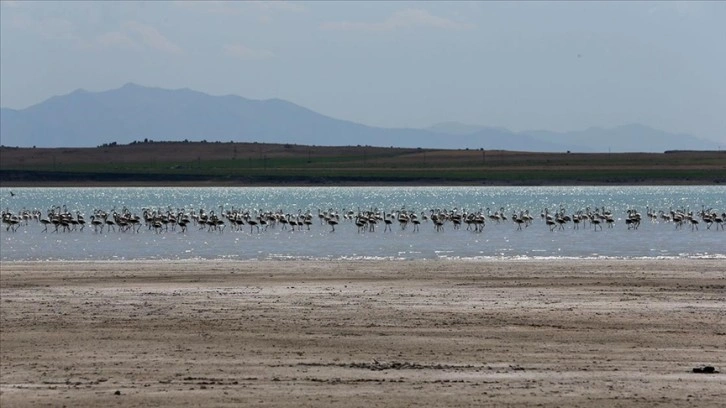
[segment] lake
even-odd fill
[[[720,214],[726,212],[726,186],[569,186],[565,187],[259,187],[19,188],[0,188],[0,208],[7,214],[39,214],[14,225],[4,223],[0,231],[0,261],[72,260],[222,260],[461,259],[636,258],[726,258],[726,233],[715,222],[709,227],[700,214],[705,211]],[[147,226],[143,219],[145,214],[218,215],[224,229],[200,225],[192,218],[184,232],[180,226],[157,228]],[[268,222],[267,227],[259,230],[245,221],[238,229],[224,214],[248,214],[253,221],[260,215],[282,214],[285,220],[302,220],[310,213],[312,223],[295,229],[281,222]],[[142,218],[137,226],[124,230],[116,226],[100,230],[91,226],[91,216],[102,212],[112,219],[114,214],[135,214]],[[587,221],[548,225],[543,215],[546,209],[548,215],[610,214],[611,221],[596,226]],[[86,222],[85,227],[64,228],[40,223],[50,213],[70,213],[75,219],[80,213]],[[487,220],[481,230],[463,222],[456,228],[454,219],[471,214],[480,214]],[[357,214],[378,214],[377,223],[372,231],[368,223],[361,229],[354,223]],[[681,212],[692,213],[695,222],[676,223],[663,217]],[[403,229],[397,218],[401,214],[417,214],[418,230],[410,218]],[[642,214],[640,225],[627,224],[628,211]],[[338,214],[338,224],[333,226],[317,214]],[[523,216],[532,215],[530,223],[513,222],[513,215]],[[383,218],[389,215],[395,218],[387,230]],[[438,229],[431,217],[440,215]]]

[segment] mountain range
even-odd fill
[[[0,144],[5,146],[36,147],[92,147],[113,142],[124,144],[145,139],[159,141],[222,141],[280,143],[326,146],[341,146],[360,145],[460,149],[467,148],[474,149],[552,152],[662,152],[668,150],[718,150],[719,143],[685,134],[674,134],[638,124],[631,124],[609,128],[592,128],[572,132],[532,131],[514,132],[505,128],[463,124],[455,122],[440,123],[424,129],[408,128],[380,128],[333,118],[281,99],[255,100],[233,95],[214,96],[188,89],[171,90],[141,86],[130,83],[116,89],[99,92],[77,90],[69,94],[55,97],[21,110],[6,108],[0,109]]]

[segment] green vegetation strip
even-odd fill
[[[634,170],[593,170],[585,171],[537,169],[510,171],[501,171],[462,169],[442,171],[438,169],[303,169],[282,168],[224,169],[215,168],[192,172],[166,168],[162,171],[149,171],[152,169],[135,169],[135,171],[114,171],[108,168],[103,171],[0,171],[0,178],[4,180],[83,180],[124,181],[135,180],[170,181],[227,180],[231,179],[290,180],[298,181],[320,179],[374,181],[380,180],[395,181],[435,181],[439,180],[462,181],[484,181],[516,183],[537,182],[565,182],[570,181],[616,183],[673,180],[715,182],[726,182],[726,171],[687,170],[683,171],[675,170],[644,169]]]

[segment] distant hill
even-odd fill
[[[444,133],[459,137],[476,137],[486,140],[498,141],[488,149],[498,149],[508,141],[516,140],[521,150],[552,152],[566,151],[579,152],[663,152],[669,150],[720,150],[719,144],[713,141],[699,138],[686,134],[675,134],[659,130],[640,124],[631,124],[609,128],[593,127],[585,130],[559,133],[550,131],[538,130],[515,132],[500,128],[462,124],[455,122],[446,122],[429,127],[428,130]]]
[[[577,132],[559,133],[543,131],[513,132],[506,129],[462,124],[451,122],[424,129],[398,128],[380,128],[332,118],[280,99],[254,100],[232,95],[214,96],[188,89],[171,90],[127,84],[120,88],[101,92],[78,90],[66,95],[54,97],[22,110],[2,108],[0,112],[0,144],[6,146],[37,147],[91,147],[114,142],[121,144],[145,140],[235,141],[241,142],[282,143],[328,146],[350,146],[361,145],[458,149],[463,148],[553,152],[572,151],[584,152],[627,151],[658,152],[677,149],[705,150],[718,149],[718,144],[688,135],[676,135],[639,125],[630,125],[609,129],[593,128]]]
[[[718,143],[708,140],[697,138],[691,135],[670,133],[655,129],[639,124],[630,124],[611,128],[593,127],[585,130],[561,133],[542,131],[529,131],[524,133],[541,140],[545,140],[560,144],[574,146],[579,145],[589,149],[582,151],[605,152],[609,151],[616,152],[659,152],[669,150],[715,150],[719,149]]]

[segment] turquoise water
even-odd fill
[[[0,261],[43,260],[92,260],[203,259],[248,260],[279,259],[388,259],[627,258],[664,258],[685,257],[726,258],[726,233],[715,224],[710,227],[697,215],[705,209],[720,214],[726,212],[726,186],[629,186],[625,187],[267,187],[241,188],[225,187],[203,188],[0,188],[0,209],[9,214],[37,211],[43,219],[50,212],[66,212],[83,215],[88,225],[70,230],[47,228],[33,217],[9,228],[5,223],[0,230]],[[258,231],[247,224],[237,230],[226,218],[224,230],[201,229],[192,222],[185,231],[149,229],[142,221],[137,230],[93,230],[89,218],[99,211],[142,215],[146,212],[200,213],[221,215],[231,211],[289,214],[292,220],[309,213],[314,217],[311,225],[300,230],[277,224]],[[417,232],[410,222],[404,230],[396,221],[385,233],[382,219],[373,232],[366,228],[362,231],[343,215],[369,212],[381,214],[416,213],[421,223]],[[456,230],[451,220],[444,221],[441,231],[423,215],[464,213],[503,214],[508,218],[497,222],[489,218],[480,233],[463,226]],[[545,209],[551,214],[560,211],[567,215],[610,211],[614,223],[601,229],[584,222],[576,226],[572,221],[551,231],[541,215]],[[652,223],[646,212],[668,214],[672,211],[692,212],[699,224],[676,224],[659,218]],[[339,224],[333,228],[318,218],[318,211],[340,214]],[[642,221],[636,230],[625,223],[628,209],[642,213]],[[511,216],[526,212],[533,216],[531,224],[520,229]]]

